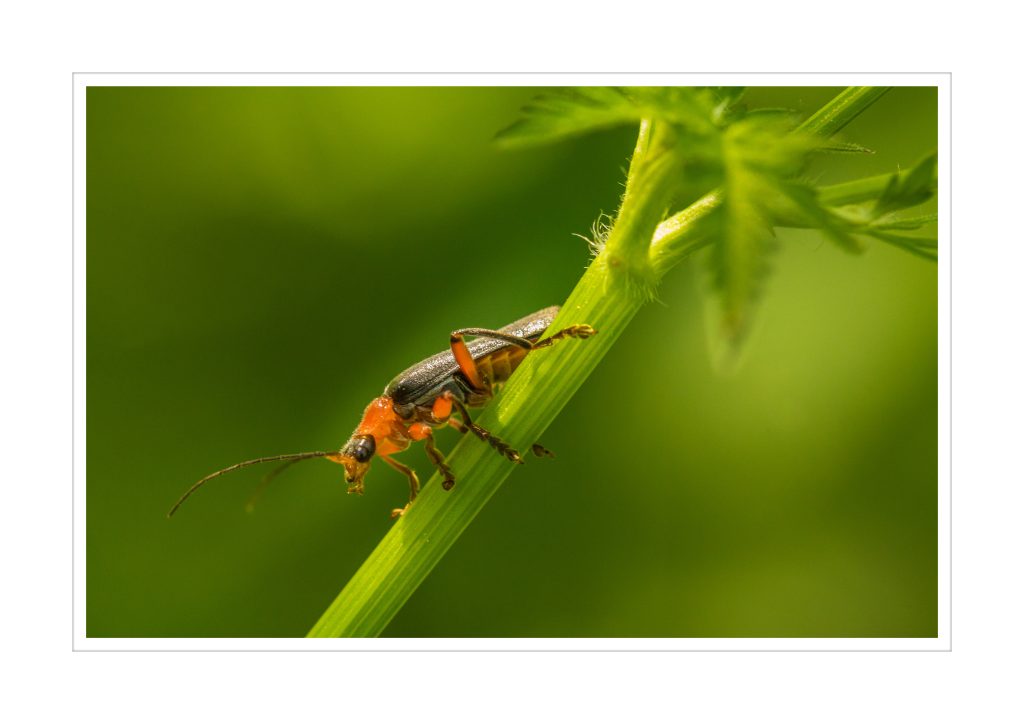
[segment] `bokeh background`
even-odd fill
[[[347,437],[367,403],[397,371],[443,348],[451,328],[499,325],[565,298],[589,261],[582,235],[601,211],[615,211],[635,133],[625,128],[533,150],[499,152],[491,139],[538,90],[525,88],[92,88],[87,91],[87,636],[96,637],[303,636],[386,531],[389,509],[406,501],[406,481],[384,465],[373,467],[364,497],[346,496],[340,467],[318,460],[297,465],[272,485],[253,514],[243,506],[264,470],[251,469],[214,481],[168,522],[164,513],[185,488],[207,472],[256,456],[336,447]],[[517,470],[386,630],[389,636],[928,637],[937,634],[937,266],[878,243],[854,258],[809,232],[784,232],[744,365],[728,376],[713,370],[705,339],[704,268],[698,258],[677,268],[543,438],[559,458]],[[844,136],[876,150],[875,155],[826,157],[811,171],[827,183],[905,167],[936,146],[936,90],[896,88],[848,127]],[[748,93],[751,104],[813,111],[837,92],[828,88],[757,88]],[[419,446],[401,458],[426,472],[430,466]],[[453,446],[457,432],[440,432],[441,449]]]

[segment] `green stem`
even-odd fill
[[[552,325],[553,331],[578,322],[593,325],[599,333],[587,341],[570,340],[528,356],[499,396],[485,409],[478,422],[522,451],[538,439],[598,364],[647,299],[635,291],[634,279],[610,261],[628,253],[642,259],[628,258],[628,268],[662,273],[707,241],[701,222],[719,202],[714,192],[659,225],[664,184],[650,185],[667,173],[662,166],[647,166],[657,160],[656,146],[642,134],[628,183],[635,196],[625,199],[608,244],[585,273]],[[310,637],[377,637],[516,466],[468,435],[459,443],[448,458],[460,480],[452,491],[443,491],[439,475],[433,476],[408,512],[399,519],[311,630]],[[844,100],[845,113],[852,119],[856,106]],[[826,127],[839,130],[834,113]],[[651,173],[638,172],[640,163]]]
[[[651,297],[656,280],[648,251],[653,234],[664,214],[669,195],[674,187],[672,179],[680,173],[679,155],[673,147],[674,141],[670,128],[645,118],[641,123],[638,139],[628,172],[626,190],[613,227],[608,237],[601,260],[615,273],[626,275],[632,286],[646,296]]]
[[[830,206],[840,206],[861,203],[879,198],[892,179],[893,173],[888,173],[818,188],[818,197],[821,203]],[[906,169],[898,172],[899,178],[904,179],[912,169]]]
[[[693,252],[709,243],[711,239],[710,234],[706,232],[711,214],[721,204],[723,197],[722,190],[715,190],[702,197],[685,209],[665,220],[657,227],[650,246],[650,256],[655,272],[659,279],[670,269]]]
[[[798,130],[825,137],[830,137],[840,130],[889,91],[889,87],[847,87],[831,101],[805,121]]]

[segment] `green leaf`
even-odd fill
[[[774,185],[801,172],[805,166],[808,154],[823,144],[822,139],[794,130],[791,116],[780,115],[756,115],[752,114],[728,127],[723,137],[725,164],[740,164],[756,172]]]
[[[718,294],[722,314],[720,332],[731,346],[738,347],[745,337],[754,306],[761,293],[764,279],[769,271],[767,260],[776,245],[771,226],[760,211],[754,198],[758,184],[754,176],[742,172],[728,173],[727,194],[720,213],[717,243],[712,244],[710,257],[713,283]]]
[[[935,194],[937,186],[937,155],[933,153],[920,160],[906,175],[897,173],[893,174],[874,207],[873,216],[877,218],[889,213],[921,204],[928,200]]]
[[[938,217],[937,213],[931,213],[909,217],[900,217],[894,214],[887,215],[870,223],[871,229],[884,230],[914,230],[936,222]]]
[[[792,131],[791,120],[783,116],[758,114],[748,116],[730,126],[723,135],[723,202],[717,211],[718,226],[710,255],[713,285],[719,298],[722,315],[719,331],[735,355],[746,337],[753,311],[769,270],[768,259],[774,247],[773,216],[783,201],[801,198],[789,179],[803,168],[809,152],[820,145],[820,139]]]
[[[521,118],[497,134],[496,141],[504,147],[523,146],[556,141],[577,135],[618,126],[638,123],[645,118],[654,118],[671,124],[679,131],[692,137],[711,137],[716,131],[716,117],[739,96],[723,89],[679,87],[645,87],[623,88],[586,87],[558,89],[541,96],[521,110]]]
[[[934,261],[938,259],[938,241],[937,236],[921,236],[873,230],[868,233],[873,237],[915,255]]]
[[[623,88],[594,87],[590,88],[560,89],[541,96],[521,110],[521,118],[497,134],[496,139],[502,146],[526,145],[554,141],[588,132],[630,123],[638,123],[643,117],[643,109],[631,100]]]
[[[836,140],[830,140],[819,148],[819,151],[835,153],[864,154],[874,154],[875,152],[871,149],[855,143]]]
[[[742,86],[727,86],[725,87],[709,87],[708,89],[720,103],[729,106],[735,106],[746,92],[746,88]]]
[[[713,122],[717,125],[724,126],[743,115],[745,108],[740,101],[746,90],[744,87],[713,87],[708,89],[713,95],[717,102],[712,115]]]
[[[790,210],[788,215],[776,211],[775,220],[781,216],[790,220],[797,219],[799,223],[777,224],[820,229],[826,238],[847,252],[860,253],[865,249],[851,232],[851,225],[848,220],[839,215],[833,210],[822,204],[816,189],[795,183],[790,183],[784,187],[787,200],[792,203],[796,213]]]

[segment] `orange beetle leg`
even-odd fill
[[[409,427],[409,434],[415,440],[424,440],[427,455],[443,477],[442,487],[446,490],[450,490],[455,484],[455,478],[452,469],[446,463],[444,457],[435,444],[431,427],[423,423],[415,423]]]
[[[450,340],[451,350],[460,369],[472,387],[477,390],[482,390],[486,389],[485,383],[481,377],[475,361],[469,351],[465,343],[463,335],[459,330],[451,334]]]
[[[415,441],[420,441],[431,437],[432,433],[431,427],[425,423],[417,422],[408,427],[408,434],[411,439]]]
[[[452,395],[450,391],[446,391],[439,396],[435,400],[432,407],[432,414],[435,420],[442,422],[450,419],[453,406],[452,401]]]
[[[455,417],[448,417],[447,424],[454,429],[463,434],[469,433],[469,428],[467,427]]]
[[[405,475],[409,481],[410,489],[410,495],[409,502],[402,508],[397,508],[391,511],[391,517],[395,518],[404,514],[417,496],[420,486],[417,474],[413,469],[398,462],[387,456],[382,456],[382,459],[393,468]]]

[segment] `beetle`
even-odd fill
[[[392,518],[402,516],[419,494],[420,484],[416,471],[390,457],[423,440],[427,455],[441,475],[443,489],[450,490],[457,480],[435,443],[432,430],[448,425],[464,434],[470,432],[513,463],[523,463],[521,454],[494,434],[473,422],[467,409],[485,406],[531,351],[548,347],[565,338],[585,339],[597,333],[588,323],[571,325],[541,339],[560,310],[556,305],[536,312],[499,329],[466,328],[453,331],[450,336],[450,349],[427,358],[396,376],[379,396],[368,405],[358,426],[343,446],[337,451],[319,451],[263,457],[238,463],[208,475],[190,487],[167,513],[170,518],[196,490],[212,479],[241,468],[269,462],[285,461],[283,465],[266,477],[264,483],[288,466],[305,459],[324,458],[344,466],[348,493],[363,494],[365,476],[374,457],[378,457],[407,478],[410,490],[409,503],[392,511]],[[537,443],[531,448],[535,455],[553,457],[552,453]],[[467,342],[466,336],[478,338]]]

